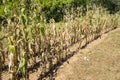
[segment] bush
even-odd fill
[[[66,1],[62,0],[57,0],[59,1],[55,0],[51,0],[53,1],[47,0],[41,0],[42,10],[43,12],[44,10],[47,21],[51,18],[54,18],[56,20],[54,21],[59,21],[63,19],[63,15],[65,14],[64,9],[67,8],[68,10],[72,7],[77,8],[78,6],[82,6],[82,4],[85,8],[88,2],[88,0],[64,0]]]

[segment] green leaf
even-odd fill
[[[27,19],[26,15],[22,14],[24,15],[21,15],[21,19],[24,25],[28,24],[27,23]]]
[[[21,58],[19,66],[20,70],[21,69],[25,66],[25,59],[23,58]]]
[[[10,53],[15,53],[15,47],[13,45],[9,45],[8,49]]]
[[[25,59],[23,58],[21,58],[19,66],[19,68],[21,71],[24,76],[25,74]]]
[[[42,27],[40,29],[42,35],[44,36],[45,34],[45,29],[46,28]]]
[[[22,74],[25,75],[25,67],[22,67],[21,70]]]

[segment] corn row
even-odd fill
[[[41,75],[43,75],[54,67],[55,64],[61,63],[64,61],[63,60],[67,59],[69,54],[71,54],[69,48],[69,47],[78,42],[79,42],[80,49],[81,48],[97,37],[101,36],[102,34],[115,28],[118,26],[117,21],[117,17],[111,14],[111,15],[106,13],[101,7],[100,9],[90,10],[87,11],[86,16],[83,16],[75,17],[76,15],[68,13],[68,14],[64,16],[64,22],[59,23],[55,23],[55,20],[53,19],[50,20],[50,23],[45,23],[47,22],[42,23],[40,22],[34,21],[27,23],[28,19],[27,20],[26,15],[22,14],[19,16],[13,15],[12,19],[8,19],[7,21],[8,21],[7,27],[2,26],[2,32],[6,35],[1,35],[7,37],[1,38],[0,45],[0,66],[1,64],[0,68],[0,78],[1,76],[1,69],[6,65],[8,65],[10,74],[12,74],[11,80],[15,80],[20,77],[19,76],[21,73],[22,75],[23,80],[28,80],[29,78],[29,72],[33,70],[32,68],[37,67],[34,65],[38,64],[40,65],[38,65],[41,70],[40,76]],[[9,64],[6,64],[6,62],[9,58]],[[80,15],[82,14],[77,14]],[[37,15],[33,16],[34,17]]]

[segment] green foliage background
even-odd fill
[[[97,5],[101,5],[105,7],[112,13],[116,12],[120,10],[120,1],[118,0],[0,0],[0,22],[1,22],[5,19],[10,17],[14,15],[14,14],[19,15],[22,13],[26,14],[28,17],[29,19],[30,17],[31,16],[35,14],[38,21],[44,18],[48,21],[49,19],[54,18],[56,22],[57,21],[61,21],[63,18],[64,13],[65,15],[65,9],[69,10],[68,11],[72,8],[74,8],[74,10],[78,7],[82,7],[83,10],[82,10],[85,14],[87,6],[90,2],[91,4],[95,3]],[[41,15],[42,17],[42,18],[40,17]]]
[[[37,19],[40,18],[40,15],[44,16],[47,20],[47,22],[50,18],[54,18],[57,22],[58,21],[62,20],[63,16],[65,13],[64,14],[64,9],[68,9],[69,10],[73,7],[75,8],[79,6],[84,6],[84,8],[87,4],[88,0],[24,0],[26,1],[22,0],[1,0],[0,3],[0,21],[1,21],[5,18],[7,18],[13,15],[14,14],[20,15],[21,14],[21,10],[25,10],[24,13],[28,16],[34,15],[33,14],[34,10],[37,10],[35,11],[36,13]]]

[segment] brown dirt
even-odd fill
[[[106,34],[105,34],[100,38],[96,40],[91,43],[84,49],[78,51],[76,55],[69,59],[69,64],[65,62],[58,70],[56,73],[57,74],[55,80],[120,80],[120,28],[117,29],[112,31]]]

